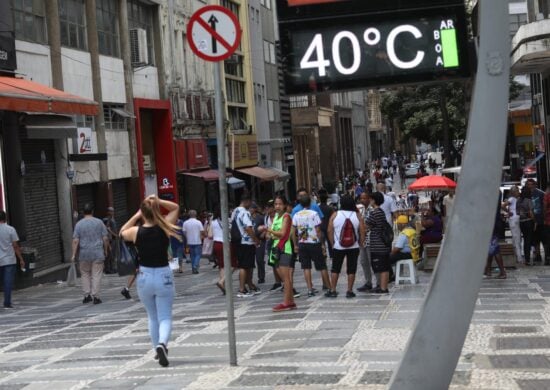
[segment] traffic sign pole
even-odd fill
[[[234,310],[234,300],[232,282],[232,267],[229,237],[229,214],[226,172],[226,138],[224,128],[224,110],[222,96],[222,77],[221,62],[231,56],[240,45],[241,31],[238,19],[232,12],[222,6],[212,5],[203,7],[193,14],[188,24],[187,29],[188,42],[192,51],[199,57],[207,61],[214,62],[215,100],[216,132],[218,161],[220,205],[222,224],[222,229],[224,234],[223,251],[228,332],[229,352],[229,361],[231,366],[237,366],[236,340]]]
[[[229,361],[231,366],[237,366],[236,340],[232,280],[232,266],[230,250],[230,243],[228,238],[229,226],[229,214],[226,173],[226,154],[225,145],[226,145],[223,116],[222,86],[221,69],[220,62],[215,62],[215,68],[214,72],[215,82],[215,104],[216,126],[217,146],[219,177],[220,206],[222,221],[222,229],[224,233],[223,250],[225,279],[226,303],[228,330],[229,352]]]

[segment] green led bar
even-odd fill
[[[459,65],[458,49],[457,44],[456,29],[444,29],[440,30],[441,38],[441,42],[443,58],[444,66],[446,68],[458,67]]]

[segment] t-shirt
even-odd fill
[[[359,232],[360,222],[357,216],[357,212],[340,210],[337,214],[333,221],[334,233],[334,249],[339,250],[352,249],[359,248]],[[353,225],[355,232],[356,241],[351,247],[345,248],[340,245],[340,238],[345,222],[349,218]]]
[[[177,250],[177,249],[185,246],[183,240],[178,240],[178,238],[171,236],[170,237],[170,244],[173,250]],[[183,238],[183,221],[180,219],[178,219],[175,225],[179,227],[180,228],[176,230],[176,234],[181,238]]]
[[[320,219],[322,220],[321,226],[321,230],[325,233],[327,232],[328,227],[328,223],[330,219],[330,218],[334,212],[334,209],[326,204],[321,204],[320,207],[324,216]]]
[[[203,224],[195,218],[191,218],[183,223],[183,231],[187,239],[187,245],[202,245],[201,234],[204,230]]]
[[[384,198],[384,202],[380,207],[384,213],[386,217],[387,222],[391,225],[392,225],[392,213],[396,212],[398,210],[395,201],[392,197],[385,194],[383,194]]]
[[[384,244],[383,237],[385,225],[384,224],[385,215],[383,211],[380,206],[380,208],[374,208],[369,214],[367,218],[366,222],[369,228],[370,233],[369,244],[371,253],[388,253],[391,249]]]
[[[452,198],[450,195],[446,195],[443,199],[443,205],[445,208],[445,213],[446,217],[449,217],[451,214],[454,203],[455,197],[453,196]]]
[[[322,218],[324,217],[324,215],[317,203],[313,203],[312,201],[310,208],[312,210],[318,213],[321,219]],[[291,215],[291,217],[294,217],[295,214],[300,211],[304,209],[302,205],[300,203],[293,208]]]
[[[544,222],[544,214],[543,205],[545,193],[542,191],[538,189],[534,189],[532,193],[533,211],[535,218],[537,224],[543,224]]]
[[[394,245],[395,248],[399,248],[401,253],[411,253],[411,249],[409,245],[408,238],[405,234],[401,233],[398,236],[396,241]]]
[[[507,200],[507,201],[509,205],[508,210],[509,208],[510,217],[515,217],[518,215],[517,212],[517,198],[513,197],[509,197]]]
[[[533,208],[533,204],[532,200],[528,198],[525,198],[521,199],[521,198],[517,201],[516,205],[517,213],[519,214],[520,218],[520,222],[527,221],[531,220],[530,212],[532,212]]]
[[[16,230],[11,226],[5,223],[0,223],[0,266],[3,266],[16,264],[16,257],[14,248],[12,243],[19,241],[19,239]]]
[[[85,217],[76,224],[74,229],[73,238],[79,240],[79,252],[78,257],[79,261],[98,261],[105,260],[105,256],[103,244],[103,239],[110,237],[104,224],[100,219],[92,217]]]
[[[211,225],[213,240],[213,241],[218,242],[222,242],[224,241],[224,237],[222,225],[222,221],[219,219],[214,219],[216,220],[212,220]]]
[[[299,243],[315,244],[320,242],[320,238],[317,234],[317,229],[321,224],[321,219],[318,213],[310,209],[303,209],[295,214],[292,220],[292,223],[296,231]]]
[[[254,228],[253,223],[251,219],[251,216],[249,211],[243,207],[238,207],[233,211],[232,218],[232,223],[237,223],[237,225],[241,234],[242,239],[241,240],[241,244],[246,245],[256,245],[252,239],[247,232],[245,228]]]

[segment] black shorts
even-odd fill
[[[391,269],[391,265],[389,253],[377,253],[371,252],[371,264],[372,268],[375,273],[389,272]]]
[[[359,253],[359,248],[352,249],[348,249],[342,250],[333,249],[333,258],[331,272],[340,274],[343,263],[345,257],[347,260],[347,275],[354,275],[357,270],[357,264]]]
[[[295,258],[292,254],[281,253],[279,259],[279,263],[278,261],[277,267],[285,267],[294,268],[295,262]]]
[[[238,267],[242,269],[253,269],[255,265],[255,261],[256,249],[255,245],[238,244],[237,253],[237,259]]]
[[[326,270],[327,266],[326,261],[323,255],[322,246],[320,243],[300,243],[299,246],[299,257],[301,264],[301,269],[312,269],[312,262],[313,262],[317,271]]]

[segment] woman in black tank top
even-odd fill
[[[151,195],[142,202],[140,209],[121,229],[121,235],[124,240],[134,242],[139,254],[139,270],[137,278],[137,288],[140,299],[144,305],[148,315],[150,337],[160,365],[166,367],[169,363],[167,356],[168,352],[167,347],[172,325],[172,306],[175,293],[173,275],[168,265],[168,255],[169,237],[171,236],[181,239],[176,232],[179,228],[175,225],[179,212],[179,206],[175,203],[163,200]],[[161,212],[161,208],[168,210],[168,214],[164,217]],[[136,226],[139,221],[143,222],[141,226]]]

